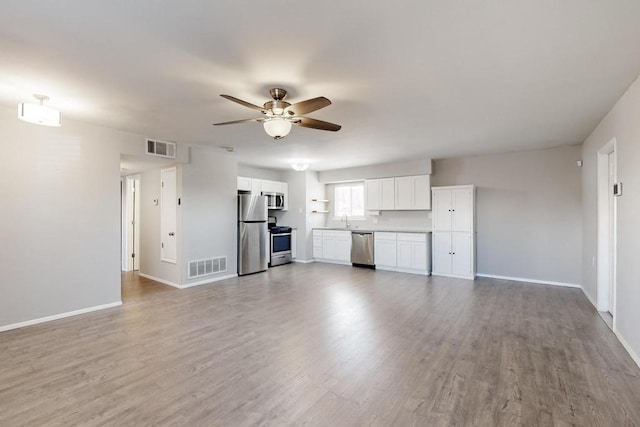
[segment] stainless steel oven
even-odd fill
[[[280,210],[284,209],[284,197],[285,197],[283,193],[271,192],[263,192],[260,194],[267,197],[267,206],[269,210]]]
[[[290,263],[291,261],[291,227],[275,226],[270,229],[271,242],[270,247],[271,249],[270,266],[275,266]]]

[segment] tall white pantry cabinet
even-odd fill
[[[475,187],[471,185],[458,186],[432,187],[432,215],[433,221],[432,248],[432,274],[469,279],[475,279],[476,271],[475,243],[476,239],[475,221]]]

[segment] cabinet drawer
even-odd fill
[[[395,242],[396,240],[397,233],[387,232],[375,232],[374,235],[374,240],[378,241],[379,240],[391,241]]]
[[[426,233],[397,233],[397,241],[418,242],[425,243],[427,240]]]

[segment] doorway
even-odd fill
[[[135,271],[139,271],[140,247],[140,183],[141,179],[140,175],[126,176],[123,182],[123,209],[122,216],[123,220],[122,227],[123,256],[122,263],[122,270],[126,272]]]
[[[614,138],[603,146],[598,152],[597,157],[597,218],[598,223],[597,244],[597,310],[611,316],[612,324],[614,331],[616,326],[616,276],[617,256],[616,252],[617,216],[617,203],[613,188],[617,180],[616,140]]]

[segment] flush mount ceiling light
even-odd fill
[[[254,110],[262,113],[264,117],[253,118],[220,123],[215,123],[215,125],[223,125],[252,122],[258,122],[263,124],[266,133],[275,139],[278,140],[288,135],[293,125],[310,128],[328,131],[338,131],[342,126],[331,123],[302,116],[305,114],[313,112],[332,104],[330,100],[324,97],[319,97],[292,104],[284,100],[287,95],[287,91],[280,88],[274,88],[270,90],[270,94],[273,100],[267,102],[261,107],[239,99],[229,95],[220,95],[224,98]]]
[[[34,94],[34,98],[40,102],[39,104],[29,103],[19,103],[18,108],[18,118],[26,122],[47,126],[54,126],[58,127],[61,126],[61,113],[57,110],[43,105],[44,101],[49,99],[46,95]]]
[[[309,167],[309,163],[305,162],[295,162],[291,164],[292,169],[296,171],[304,171]]]

